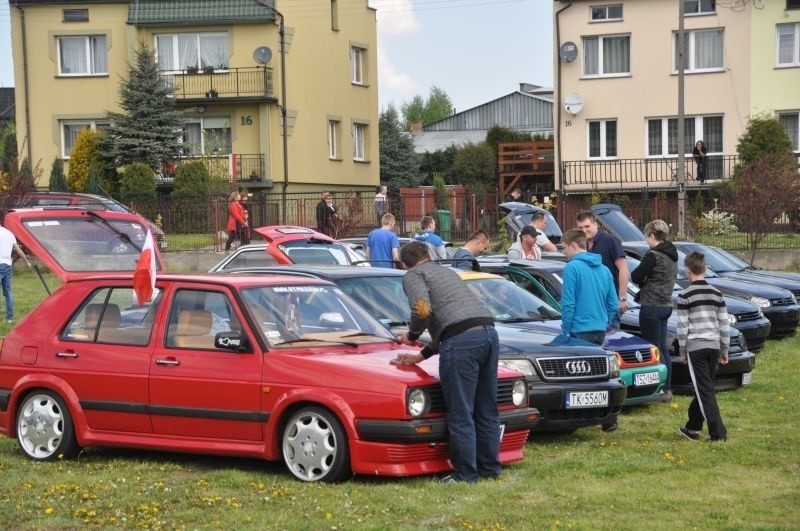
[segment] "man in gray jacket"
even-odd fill
[[[398,356],[397,363],[414,364],[439,353],[439,373],[447,411],[450,457],[454,470],[443,482],[476,482],[479,477],[497,478],[501,471],[499,458],[500,424],[496,397],[499,342],[492,315],[453,270],[430,261],[427,244],[413,240],[401,248],[400,259],[408,271],[403,280],[403,286],[411,308],[411,320],[408,332],[398,336],[398,341],[412,346],[427,328],[433,340],[418,354],[405,353]]]

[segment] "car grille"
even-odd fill
[[[765,342],[765,337],[755,338],[752,339],[746,338],[748,348],[751,352],[756,353],[760,351],[763,347]]]
[[[608,375],[608,359],[604,356],[594,356],[592,357],[556,358],[542,358],[535,360],[544,379],[548,380],[572,380],[591,379]]]
[[[757,320],[761,318],[760,312],[757,311],[753,312],[746,312],[738,314],[734,314],[738,322],[744,321],[748,321]]]
[[[619,354],[625,364],[632,365],[647,364],[652,362],[652,354],[650,349],[639,349],[638,350],[620,351]],[[641,362],[637,357],[637,352],[639,353],[639,357],[641,357]]]
[[[498,407],[513,405],[513,384],[516,378],[503,378],[498,380],[497,399]],[[430,413],[444,413],[446,410],[443,392],[440,386],[436,386],[428,387],[427,389],[431,402]]]
[[[791,297],[775,299],[770,299],[772,306],[788,306],[794,304],[794,303]]]

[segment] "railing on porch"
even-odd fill
[[[176,100],[218,99],[233,98],[274,96],[273,85],[272,69],[265,67],[244,67],[242,68],[210,69],[195,72],[181,71],[161,71],[166,83],[173,88]]]
[[[669,189],[677,186],[677,158],[634,159],[563,161],[562,165],[562,185],[567,191],[594,188],[602,191],[614,188],[644,188]],[[739,157],[735,155],[709,155],[706,159],[706,181],[725,180],[731,178]],[[687,157],[685,164],[687,186],[699,185],[697,178],[697,165],[691,157]]]
[[[245,181],[243,182],[270,183],[267,173],[266,154],[229,154],[227,155],[189,156],[180,158],[164,164],[161,171],[156,173],[156,180],[160,183],[170,183],[174,181],[175,172],[181,164],[198,161],[202,162],[207,168],[212,177],[221,179],[231,182]]]

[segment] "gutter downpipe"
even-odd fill
[[[562,203],[558,211],[559,222],[562,227],[566,227],[565,220],[564,196],[563,187],[563,175],[561,163],[561,126],[562,106],[558,100],[555,102],[557,122],[556,120],[558,134],[556,139],[558,156],[557,154],[556,164],[559,180],[559,197]],[[559,17],[562,12],[572,6],[572,1],[568,0],[565,6],[561,7],[555,14],[555,36],[557,49],[560,49],[560,22]],[[561,60],[557,53],[556,59],[557,65],[557,92],[559,101],[562,97],[561,82]]]
[[[26,27],[24,9],[18,4],[14,4],[20,13],[21,34],[22,44],[23,67],[24,81],[25,117],[26,137],[25,141],[26,145],[28,163],[30,168],[33,168],[32,158],[31,135],[30,107],[29,84],[29,75],[27,57],[27,50]]]

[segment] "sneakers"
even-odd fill
[[[13,319],[6,319],[6,323],[12,323],[14,322]]]
[[[700,441],[700,436],[699,432],[689,429],[683,426],[679,429],[679,433],[688,439],[694,441]]]
[[[611,423],[602,424],[601,429],[604,432],[612,432],[617,430],[619,426],[618,427],[618,422],[619,421],[615,420]]]
[[[672,391],[667,390],[669,391],[662,391],[659,395],[659,400],[663,403],[668,403],[672,401],[673,397],[673,395]]]
[[[441,478],[438,482],[441,484],[453,484],[461,482],[452,475],[450,474]]]

